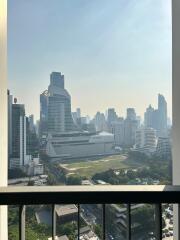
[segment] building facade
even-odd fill
[[[111,133],[114,134],[115,145],[118,146],[123,146],[124,144],[124,121],[122,118],[122,120],[114,122],[111,123]]]
[[[10,157],[10,168],[17,168],[21,167],[25,164],[26,158],[26,124],[25,109],[23,104],[13,104],[12,107],[12,153]]]
[[[87,132],[71,132],[73,133],[68,132],[70,133],[60,134],[48,135],[46,150],[46,153],[49,157],[54,158],[66,159],[73,158],[86,157],[101,156],[113,154],[115,153],[114,146],[114,135],[106,132],[102,132],[98,134],[94,134]]]
[[[50,76],[50,84],[48,88],[48,133],[52,134],[55,133],[60,133],[65,132],[72,131],[76,129],[75,124],[74,124],[71,112],[71,98],[69,94],[65,88],[64,87],[64,75],[61,75],[61,73],[53,72]]]
[[[142,152],[148,155],[154,153],[156,150],[157,143],[156,130],[152,128],[141,128],[136,131],[135,146],[135,150]]]
[[[48,132],[48,91],[46,90],[41,94],[40,95],[40,117],[39,130],[39,134],[41,138],[44,136],[46,136]]]
[[[12,154],[12,111],[13,97],[10,93],[9,89],[8,92],[7,96],[8,100],[7,98],[8,110],[8,164],[9,162],[10,157]]]
[[[157,156],[158,156],[162,159],[171,160],[172,158],[172,154],[171,145],[170,138],[168,137],[159,137],[158,140],[156,152]]]
[[[157,135],[161,137],[166,136],[167,136],[167,103],[164,96],[160,94],[158,94],[158,109],[154,109],[150,104],[146,111],[144,115],[144,123],[145,127],[148,127],[153,128],[157,130]]]

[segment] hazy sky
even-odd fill
[[[71,95],[73,111],[77,106],[81,108],[83,113],[93,116],[98,111],[104,111],[109,107],[115,107],[118,114],[124,115],[127,107],[135,107],[138,115],[142,116],[146,107],[150,102],[155,108],[157,104],[157,94],[161,93],[166,97],[168,104],[168,112],[171,114],[171,32],[171,9],[170,0],[8,0],[8,56],[9,88],[14,96],[18,97],[18,102],[25,104],[27,114],[35,113],[36,119],[39,118],[39,94],[49,86],[49,76],[52,71],[61,71],[65,76],[65,86]]]

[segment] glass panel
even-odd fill
[[[103,215],[102,209],[102,205],[100,204],[84,204],[80,205],[80,220],[81,218],[80,225],[80,240],[93,239],[98,240],[102,240],[103,238],[103,226],[102,213]]]
[[[171,173],[172,158],[171,153],[172,106],[171,93],[171,0],[160,0],[155,4],[153,0],[147,1],[121,0],[76,1],[56,0],[51,2],[42,0],[23,1],[9,0],[8,7],[8,74],[9,158],[9,175],[16,177],[24,175],[47,175],[47,182],[39,181],[34,185],[50,184],[48,185],[113,184],[171,184],[172,180]]]
[[[41,240],[46,239],[48,239],[48,237],[51,237],[52,223],[52,210],[50,205],[35,205],[37,206],[30,205],[32,206],[28,205],[30,206],[26,206],[26,219],[25,217],[26,224],[25,229],[26,239],[28,240],[37,239]]]
[[[74,204],[71,204],[67,205],[57,205],[55,206],[56,220],[57,227],[56,228],[56,236],[63,239],[64,236],[65,240],[67,238],[71,240],[75,240],[77,239],[78,231],[77,223],[78,221],[78,209],[76,205]]]
[[[126,204],[107,204],[106,207],[106,239],[109,240],[126,240],[127,232],[127,209]]]
[[[163,212],[163,226],[162,235],[163,239],[173,239],[173,204],[163,204],[162,208]]]
[[[105,0],[92,1],[42,0],[8,0],[8,7],[8,149],[9,171],[9,185],[37,186],[52,185],[116,185],[125,184],[129,185],[172,184],[172,157],[171,153],[172,143],[171,56],[172,51],[171,46],[171,0],[148,1],[120,0],[109,1]],[[102,205],[81,205],[80,223],[82,228],[88,227],[90,233],[101,240],[103,235],[102,222]],[[118,218],[118,209],[124,208],[123,204],[107,205],[106,238],[110,240],[127,237],[124,222],[127,216],[123,215]],[[141,237],[135,230],[142,231],[145,236],[149,237],[148,233],[153,231],[153,218],[154,210],[152,206],[145,205],[132,211],[132,233],[135,238]],[[29,239],[36,229],[35,237],[50,237],[51,226],[39,225],[35,227],[36,213],[43,211],[51,215],[49,206],[27,206],[27,224],[26,235]],[[57,226],[57,236],[67,235],[70,240],[77,238],[77,221],[72,219],[64,223],[60,214]],[[143,217],[152,215],[147,225],[142,229]]]
[[[9,206],[8,209],[8,239],[11,240],[19,240],[19,224],[18,226],[19,222],[19,207],[17,206]]]
[[[153,205],[147,204],[132,204],[131,208],[132,218],[132,227],[131,225],[132,231],[132,239],[136,240],[141,239],[157,239],[156,236],[157,236],[156,227],[157,224],[155,222],[155,208]]]

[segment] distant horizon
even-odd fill
[[[107,110],[111,108],[114,108],[119,118],[120,117],[126,118],[126,112],[127,108],[133,108],[130,106],[126,107],[126,109],[124,109],[125,114],[123,115],[121,115],[118,113],[116,108],[110,106],[106,108],[107,109],[101,111],[97,110],[93,116],[87,113],[88,114],[82,114],[85,111],[81,111],[83,110],[80,106],[78,106],[74,109],[71,109],[71,113],[76,112],[77,109],[80,108],[81,112],[81,117],[85,117],[89,116],[91,120],[94,118],[97,112],[104,113],[102,114],[106,115]],[[28,116],[33,115],[35,120],[36,121],[40,120],[40,118],[36,118],[36,117],[33,113],[27,114],[26,111],[26,105],[23,103],[18,101],[18,100],[17,96],[15,96],[12,94],[10,89],[7,89],[10,91],[10,95],[14,96],[13,97],[13,104],[14,102],[15,97],[17,100],[17,104],[21,104],[25,105],[25,110],[26,116]],[[135,109],[136,115],[137,117],[141,117],[141,120],[144,121],[144,114],[143,116],[139,115],[138,114],[135,107],[132,107]],[[145,114],[146,108],[147,108],[151,105],[154,109],[157,109],[157,105],[158,105],[156,102],[156,106],[153,106],[150,102],[145,109],[144,112]],[[156,97],[158,103],[158,94],[160,94],[164,96],[166,101],[166,97],[161,93],[157,93]],[[172,117],[168,115],[167,117],[172,121]],[[46,90],[48,89],[44,89],[45,90],[41,92],[43,93]],[[67,90],[66,87],[65,89]],[[167,104],[168,106],[168,103]]]
[[[137,116],[144,118],[144,113],[149,104],[157,109],[157,96],[160,92],[167,100],[168,115],[172,120],[172,50],[171,35],[172,31],[171,20],[171,4],[169,0],[159,0],[154,4],[154,0],[100,0],[96,1],[82,0],[71,1],[63,0],[53,0],[53,4],[48,0],[8,0],[8,87],[12,95],[17,98],[19,103],[25,104],[26,115],[33,114],[38,121],[40,109],[39,96],[49,85],[49,76],[52,71],[62,72],[65,76],[65,87],[71,96],[72,113],[80,106],[83,116],[88,115],[92,117],[99,111],[104,113],[109,108],[114,108],[119,116],[125,117],[126,109],[130,107],[135,108]]]

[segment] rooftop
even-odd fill
[[[77,207],[73,204],[68,204],[70,205],[56,205],[55,209],[58,216],[62,216],[72,214],[79,212],[78,211]]]

